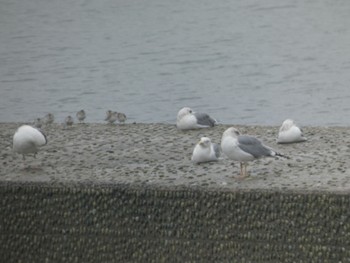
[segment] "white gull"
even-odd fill
[[[247,176],[247,162],[252,161],[259,158],[271,156],[280,156],[285,157],[285,156],[277,152],[269,147],[264,145],[261,141],[256,138],[251,136],[241,135],[237,129],[233,127],[230,127],[223,133],[221,143],[221,147],[224,154],[230,159],[240,162],[240,177],[243,178]]]
[[[198,143],[196,145],[193,151],[192,158],[191,157],[192,162],[197,163],[208,162],[213,161],[217,161],[220,156],[220,146],[217,144],[211,142],[210,138],[206,137],[202,137]]]
[[[294,121],[290,119],[286,119],[282,124],[281,128],[280,126],[277,142],[278,143],[288,143],[303,142],[307,140],[307,138],[303,136],[303,131],[296,125]]]
[[[209,116],[208,114],[204,113],[198,113],[194,112],[191,108],[187,107],[184,107],[178,112],[177,117],[177,128],[181,130],[186,130],[203,128],[214,127],[217,123],[217,121]]]
[[[13,151],[15,152],[23,155],[23,159],[25,160],[25,155],[33,153],[35,158],[36,156],[37,151],[38,153],[40,147],[45,145],[46,143],[47,145],[47,139],[44,133],[41,131],[35,128],[28,125],[23,125],[18,128],[13,137]]]

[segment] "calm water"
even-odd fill
[[[175,123],[177,111],[184,106],[189,106],[198,111],[205,111],[224,123],[251,124],[279,124],[287,117],[294,118],[300,125],[350,125],[350,0],[267,1],[251,0],[101,0],[97,1],[45,0],[0,0],[0,121],[30,121],[49,112],[54,113],[58,122],[82,108],[86,109],[88,122],[102,122],[107,109],[125,112],[131,121],[142,122],[164,122]]]

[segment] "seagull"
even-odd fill
[[[286,119],[282,124],[281,128],[280,126],[277,142],[278,143],[282,144],[283,143],[288,143],[303,142],[307,140],[307,138],[303,136],[303,132],[302,131],[295,123],[292,119]]]
[[[76,113],[76,116],[79,122],[82,122],[80,123],[84,122],[85,117],[86,119],[86,114],[84,110],[83,109],[79,111]]]
[[[191,108],[187,107],[183,107],[178,113],[177,116],[177,128],[181,130],[197,129],[202,128],[215,127],[213,126],[217,124],[217,121],[209,116],[208,114],[204,113],[198,113],[194,112]]]
[[[118,118],[118,114],[117,112],[113,112],[110,110],[109,109],[106,113],[106,116],[105,121],[109,121],[107,122],[111,124],[114,123]]]
[[[17,153],[22,154],[23,158],[24,161],[25,159],[25,155],[28,154],[33,153],[35,158],[36,157],[36,153],[39,151],[39,147],[43,146],[47,144],[47,139],[45,134],[40,130],[31,126],[27,125],[23,125],[18,128],[13,137],[13,151]]]
[[[67,127],[68,126],[72,126],[74,122],[73,116],[72,118],[70,115],[66,117],[64,122],[64,126]]]
[[[206,137],[201,137],[200,141],[197,143],[193,151],[192,158],[191,157],[192,162],[197,163],[208,162],[213,161],[217,161],[220,156],[220,146],[217,144],[211,142],[210,138]]]
[[[125,114],[120,112],[118,113],[117,114],[117,118],[120,123],[124,123],[125,122],[127,118]]]
[[[45,124],[52,124],[54,121],[54,115],[51,113],[47,113],[49,114],[45,115],[44,120],[45,118]]]
[[[240,135],[239,131],[235,127],[230,127],[223,133],[221,143],[221,147],[224,154],[230,159],[240,162],[240,178],[243,178],[247,176],[247,162],[263,157],[272,156],[276,156],[287,157],[264,145],[261,141],[254,137],[250,136]]]

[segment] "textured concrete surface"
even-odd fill
[[[160,124],[134,124],[118,125],[96,124],[76,124],[72,128],[64,129],[61,125],[55,124],[44,128],[48,138],[48,144],[42,148],[36,159],[29,157],[23,162],[22,157],[12,152],[12,137],[19,123],[1,123],[0,128],[0,181],[29,182],[48,182],[52,183],[77,182],[114,183],[152,185],[192,186],[203,187],[207,189],[279,189],[301,191],[343,191],[347,192],[350,188],[350,129],[343,127],[304,127],[304,132],[309,141],[302,143],[279,146],[276,142],[278,127],[252,126],[236,126],[242,133],[256,136],[269,146],[289,156],[291,159],[275,158],[261,159],[250,163],[248,170],[251,176],[244,180],[237,179],[239,172],[239,164],[223,157],[219,162],[208,163],[196,165],[191,163],[190,159],[194,146],[201,136],[209,136],[213,142],[220,143],[222,133],[230,125],[221,125],[211,129],[196,130],[183,132],[176,129],[174,125]]]
[[[49,183],[28,183],[0,182],[0,244],[0,262],[168,262],[350,262],[350,196],[346,194],[322,193],[297,193],[282,191],[243,190],[237,191],[212,191],[182,187],[175,190],[171,187],[157,186],[147,186],[74,184],[53,185]]]
[[[0,124],[0,262],[348,262],[350,258],[350,236],[349,129],[340,127],[304,127],[309,142],[287,145],[276,145],[278,127],[259,127],[237,126],[243,133],[257,136],[266,144],[287,155],[289,159],[278,158],[262,159],[251,163],[249,167],[252,176],[243,180],[237,179],[240,165],[224,158],[217,162],[195,165],[190,162],[191,153],[196,142],[204,135],[219,143],[223,131],[230,126],[224,125],[211,129],[183,132],[176,130],[175,126],[162,124],[136,124],[120,125],[82,124],[66,129],[59,125],[45,127],[49,142],[35,158],[27,157],[25,164],[20,156],[11,151],[12,137],[19,123]]]

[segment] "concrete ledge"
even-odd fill
[[[161,187],[134,187],[127,185],[91,185],[87,184],[65,185],[54,185],[39,183],[0,183],[1,206],[0,210],[1,252],[2,262],[190,262],[272,262],[347,262],[350,258],[350,198],[347,194],[323,193],[308,193],[248,190],[244,191],[209,191],[205,189],[181,188],[173,189]]]
[[[213,190],[234,190],[241,189],[319,191],[350,192],[350,129],[345,127],[304,127],[305,133],[309,140],[304,143],[285,145],[278,145],[276,141],[279,127],[263,126],[236,126],[244,134],[250,134],[258,137],[266,144],[287,155],[291,159],[278,159],[268,158],[255,161],[247,168],[251,176],[244,181],[235,179],[239,173],[239,164],[224,158],[217,162],[194,165],[190,160],[193,149],[201,136],[209,136],[215,143],[220,143],[222,133],[230,125],[221,125],[214,128],[183,132],[176,129],[175,125],[159,124],[133,124],[121,125],[87,124],[77,125],[65,130],[61,125],[55,124],[44,128],[48,138],[48,143],[38,154],[36,159],[29,157],[23,162],[22,157],[13,153],[11,149],[13,134],[20,124],[12,123],[0,123],[0,181],[13,182],[34,182],[67,183],[66,182],[144,185],[202,187]]]
[[[237,126],[243,133],[257,136],[270,146],[287,155],[291,159],[264,159],[253,162],[249,168],[250,177],[244,180],[237,180],[240,165],[224,158],[218,162],[195,165],[190,162],[190,157],[195,144],[201,136],[208,136],[215,142],[219,142],[223,131],[230,126],[222,125],[211,129],[183,132],[177,130],[174,125],[158,124],[140,124],[118,125],[85,124],[66,129],[56,124],[45,128],[49,142],[38,155],[37,159],[27,158],[26,163],[11,150],[12,136],[19,124],[4,123],[0,125],[0,248],[1,262],[223,262],[350,262],[350,193],[350,129],[343,127],[304,127],[308,142],[289,145],[277,145],[275,141],[279,127]]]

